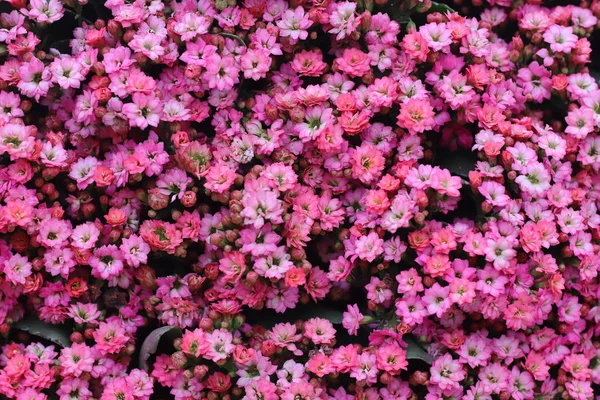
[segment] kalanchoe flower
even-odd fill
[[[110,0],[98,15],[84,2],[8,0],[0,18],[0,188],[0,332],[7,340],[0,350],[0,397],[23,399],[151,399],[158,385],[176,399],[372,399],[447,398],[474,399],[592,398],[600,383],[597,343],[600,310],[596,303],[600,265],[600,175],[600,91],[595,80],[591,39],[600,15],[597,1],[561,6],[505,1],[463,2],[460,12],[431,13],[426,2],[287,1],[279,0],[149,2]],[[52,345],[15,331],[37,319],[67,332]],[[417,341],[432,360],[428,369],[412,360]],[[152,345],[161,336],[156,351],[136,369],[134,359]],[[398,24],[390,7],[397,7],[416,23]],[[57,28],[68,46],[51,42]],[[70,32],[73,10],[84,16]],[[269,323],[262,318],[273,311],[278,315]]]

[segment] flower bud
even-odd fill
[[[212,281],[214,281],[218,278],[219,274],[219,264],[217,263],[210,263],[206,265],[205,270],[205,274],[206,278]]]
[[[203,283],[205,280],[205,278],[199,276],[194,274],[188,276],[187,280],[189,289],[192,293],[194,293],[201,289]]]
[[[78,277],[74,277],[69,280],[66,285],[66,290],[69,295],[73,298],[78,298],[82,296],[88,289],[88,285],[83,279]]]
[[[182,203],[184,207],[193,207],[195,204],[197,200],[196,193],[190,190],[189,190],[185,192],[183,198],[182,196],[181,203]]]
[[[157,211],[161,210],[165,208],[169,205],[170,201],[169,196],[164,194],[160,192],[160,189],[154,188],[148,191],[148,203],[152,210]]]
[[[264,356],[268,357],[272,356],[275,352],[277,348],[275,344],[272,340],[265,340],[261,345],[261,352]]]
[[[134,30],[130,29],[129,29],[124,33],[123,37],[123,41],[126,43],[129,43],[134,37],[136,33]]]
[[[10,243],[13,249],[18,252],[21,253],[25,251],[29,248],[30,243],[30,239],[28,234],[24,231],[20,230],[16,230],[10,237]]]
[[[140,283],[141,287],[148,289],[152,289],[156,288],[156,275],[154,269],[153,269],[147,265],[141,265],[135,272],[135,277]]]
[[[85,36],[85,42],[87,45],[97,49],[103,47],[105,43],[105,38],[106,28],[96,29],[88,30]]]
[[[84,336],[86,340],[90,340],[94,338],[93,337],[94,329],[92,328],[86,328],[84,331]]]
[[[234,349],[233,353],[233,357],[235,362],[243,365],[249,362],[253,359],[255,354],[255,350],[251,348],[247,348],[241,345],[237,345]]]
[[[212,319],[208,318],[204,317],[206,318],[202,318],[199,323],[199,328],[203,329],[202,330],[210,332],[211,331],[214,329],[214,323]]]
[[[187,362],[187,358],[185,354],[181,351],[177,351],[171,355],[171,362],[173,363],[174,367],[179,369],[184,367]]]
[[[564,92],[568,85],[568,79],[567,75],[563,74],[558,74],[560,75],[553,75],[552,78],[552,89],[556,90],[558,92]]]
[[[108,22],[107,27],[107,31],[113,36],[118,37],[121,35],[122,31],[121,26],[119,22],[114,20],[115,19],[110,19]]]
[[[83,334],[79,332],[73,332],[72,334],[71,332],[70,338],[71,342],[76,343],[83,343],[84,339]]]
[[[208,366],[204,365],[198,365],[194,367],[193,373],[195,377],[199,380],[202,380],[206,375],[208,371]]]
[[[105,218],[108,224],[114,227],[116,227],[124,225],[127,221],[127,216],[123,210],[121,209],[115,208],[111,208]]]
[[[42,288],[44,281],[42,274],[38,273],[29,276],[25,279],[25,283],[23,292],[26,294],[30,294],[36,293]]]
[[[251,284],[251,285],[255,283],[256,282],[258,278],[258,274],[254,271],[251,271],[247,273],[246,278],[247,283]]]
[[[573,257],[574,254],[572,249],[570,247],[566,246],[561,249],[561,253],[563,258],[569,258]]]

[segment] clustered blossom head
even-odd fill
[[[0,330],[5,339],[0,354],[0,396],[19,399],[144,400],[167,393],[175,399],[282,400],[593,399],[600,389],[600,102],[600,88],[590,73],[590,36],[599,23],[600,1],[548,8],[538,2],[489,1],[477,18],[453,11],[433,12],[431,1],[229,0],[105,1],[107,20],[86,21],[87,1],[9,0],[0,18]],[[69,330],[70,345],[31,341],[18,331],[24,317]],[[166,325],[181,333],[170,349],[135,360],[149,330]],[[44,36],[45,29],[75,14],[80,23],[71,36],[67,53],[58,51]],[[444,162],[455,154],[470,154],[475,161],[462,171]],[[277,315],[273,324],[261,323],[264,315]],[[414,360],[415,345],[428,352]],[[330,307],[339,319],[319,312]]]

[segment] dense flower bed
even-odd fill
[[[600,243],[600,89],[590,71],[591,35],[599,23],[600,3],[586,1],[578,5],[540,5],[541,1],[478,0],[452,8],[429,1],[244,0],[122,1],[7,0],[0,8],[0,329],[0,395],[21,400],[60,399],[142,400],[151,398],[276,400],[348,399],[593,399],[600,391]]]

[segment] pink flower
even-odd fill
[[[593,111],[587,108],[576,108],[568,113],[567,117],[565,119],[568,125],[565,130],[565,132],[578,139],[584,139],[589,133],[593,132],[595,128],[595,124]]]
[[[125,378],[121,377],[118,377],[108,383],[104,389],[100,400],[115,400],[119,399],[130,400],[135,400],[132,392],[132,388],[129,387]]]
[[[20,80],[17,86],[23,95],[34,98],[35,100],[39,100],[42,96],[46,96],[51,87],[51,82],[52,76],[50,70],[46,69],[42,61],[34,57],[29,63],[25,63],[18,69]],[[38,1],[43,2],[43,0]],[[57,0],[56,2],[60,4]]]
[[[32,266],[27,257],[22,256],[18,254],[14,254],[4,261],[2,271],[5,275],[7,280],[15,285],[21,284],[25,284],[25,279],[32,274]]]
[[[198,35],[202,35],[208,32],[210,25],[210,20],[204,16],[197,13],[187,12],[182,14],[178,13],[178,16],[181,15],[173,27],[174,32],[181,36],[181,41],[191,41]]]
[[[336,7],[335,8],[329,17],[329,23],[333,26],[328,32],[336,35],[336,40],[340,40],[351,35],[357,28],[361,20],[360,16],[356,16],[356,3],[350,2],[342,2],[338,3],[334,3]]]
[[[419,28],[419,32],[427,43],[428,47],[435,52],[440,51],[447,52],[447,48],[452,42],[451,35],[450,31],[445,23],[431,23],[422,26]]]
[[[366,75],[370,70],[370,60],[368,55],[357,49],[354,48],[350,49],[346,49],[341,57],[336,60],[339,69],[343,72],[347,74],[352,77],[360,77]]]
[[[348,311],[343,313],[343,319],[342,324],[345,329],[347,329],[350,335],[357,335],[358,329],[359,328],[361,319],[364,317],[360,312],[358,307],[355,303],[354,305],[348,305]]]
[[[540,162],[532,162],[527,164],[521,172],[522,174],[518,176],[515,180],[519,186],[523,191],[535,196],[538,196],[542,194],[550,188],[550,176],[545,167]]]
[[[451,176],[450,171],[445,169],[441,169],[434,172],[431,177],[431,187],[437,191],[438,193],[447,195],[451,197],[460,197],[460,189],[462,185],[460,177],[456,176]]]
[[[113,319],[114,320],[100,323],[98,328],[94,331],[93,336],[96,343],[94,347],[103,355],[119,353],[124,347],[129,340],[126,334],[121,322]]]
[[[313,23],[305,13],[303,7],[299,6],[294,10],[286,10],[283,14],[281,20],[277,22],[277,25],[280,29],[280,35],[283,37],[289,37],[292,43],[296,43],[299,40],[304,40],[308,37],[308,33],[307,29],[311,27]]]
[[[517,330],[530,328],[535,325],[534,313],[534,309],[529,299],[519,299],[508,306],[504,314],[507,326],[511,329]]]
[[[467,77],[454,70],[444,77],[439,87],[440,93],[450,107],[454,110],[466,105],[468,103],[476,96],[471,85],[467,85]]]
[[[305,381],[300,381],[296,382],[292,382],[288,388],[281,394],[281,400],[293,400],[301,398],[308,399],[317,399],[319,394],[322,389],[316,389],[312,385]]]
[[[404,103],[400,107],[400,112],[397,118],[398,125],[402,128],[407,129],[411,135],[415,135],[432,129],[435,123],[434,118],[435,114],[432,105],[426,100],[411,99]]]
[[[92,257],[90,257],[89,263],[92,268],[93,275],[106,280],[121,274],[124,268],[122,254],[115,245],[109,245],[107,246],[103,246],[95,250]]]
[[[75,88],[79,88],[85,76],[82,73],[82,65],[74,58],[70,57],[56,58],[50,66],[50,69],[53,75],[53,81],[57,83],[62,89]]]
[[[254,226],[255,228],[259,229],[264,225],[266,221],[270,221],[273,223],[280,223],[284,221],[281,218],[283,211],[280,200],[277,199],[277,194],[272,191],[264,189],[260,189],[257,191],[248,193],[242,200],[244,208],[241,213],[245,224]]]
[[[456,388],[460,385],[460,383],[466,376],[464,369],[458,361],[452,359],[451,354],[444,354],[444,355],[436,359],[432,364],[430,371],[431,375],[430,382],[438,386],[444,391]]]
[[[304,113],[304,118],[305,122],[300,123],[295,126],[295,130],[302,141],[305,142],[318,138],[329,124],[332,124],[334,120],[332,115],[333,111],[331,108],[326,108],[322,106],[315,106],[313,107],[308,107]]]
[[[161,102],[158,98],[151,96],[147,96],[140,93],[135,93],[132,97],[132,103],[123,104],[123,113],[129,120],[132,125],[144,129],[150,126],[157,127],[162,110]]]
[[[427,39],[425,39],[421,33],[415,31],[407,34],[403,37],[401,45],[403,50],[415,60],[421,63],[426,61],[429,50],[429,43]]]
[[[156,60],[165,54],[165,48],[161,45],[162,39],[157,35],[150,33],[144,34],[137,34],[128,44],[131,49],[138,53],[141,53],[145,56],[152,60]]]
[[[130,373],[126,378],[127,384],[129,388],[131,388],[134,396],[139,399],[144,399],[148,400],[153,393],[154,392],[153,387],[153,379],[149,376],[147,372],[137,369],[133,369]]]
[[[520,69],[518,73],[518,81],[523,87],[526,93],[530,94],[536,102],[541,102],[545,99],[550,99],[551,93],[549,88],[551,85],[551,72],[536,62],[532,62],[528,67]]]
[[[206,358],[215,362],[226,359],[233,350],[235,346],[232,343],[232,337],[231,333],[219,330],[215,330],[211,333],[206,334],[206,338],[209,344],[208,350],[206,352]]]
[[[136,268],[143,264],[147,263],[148,255],[150,252],[150,246],[146,243],[139,237],[137,235],[133,235],[128,238],[123,239],[122,243],[119,248],[124,260],[127,264]]]
[[[59,359],[61,366],[63,376],[67,376],[80,377],[85,372],[91,372],[95,360],[92,354],[91,348],[84,344],[73,343],[70,347],[64,348],[61,352]]]
[[[333,326],[328,320],[320,318],[312,318],[307,320],[304,324],[304,336],[311,340],[314,344],[328,344],[334,339],[336,331]]]
[[[207,58],[206,69],[202,76],[206,81],[209,88],[227,91],[233,88],[235,84],[239,83],[239,75],[240,69],[233,57],[229,56],[219,57],[221,56],[215,54],[208,59]]]
[[[439,319],[449,309],[452,304],[452,301],[449,297],[449,287],[441,287],[437,282],[433,286],[425,291],[425,295],[422,299],[423,303],[427,310],[430,315],[436,315]]]
[[[511,244],[511,242],[504,238],[500,238],[497,240],[487,240],[487,246],[485,250],[486,260],[493,263],[494,268],[500,271],[506,269],[510,266],[511,260],[513,260],[517,253]]]
[[[369,183],[378,178],[383,170],[385,160],[379,151],[372,146],[367,144],[365,144],[353,150],[350,162],[352,169],[353,178],[358,179],[364,183]]]
[[[321,52],[316,50],[303,50],[294,54],[294,58],[291,64],[291,68],[301,76],[307,76],[314,77],[322,75],[328,65],[323,60],[323,56]]]
[[[234,181],[236,177],[235,170],[231,168],[231,167],[224,163],[218,163],[209,167],[208,173],[204,177],[206,181],[205,187],[215,193],[223,193],[229,190]]]
[[[26,14],[29,18],[34,19],[39,23],[51,23],[59,20],[62,18],[64,10],[62,3],[58,0],[31,0],[30,4],[30,8],[28,12],[26,10]]]
[[[577,40],[577,36],[573,32],[573,27],[568,27],[557,25],[556,24],[551,26],[544,32],[543,37],[545,42],[549,44],[551,49],[553,52],[564,53],[569,54],[574,47]]]
[[[398,375],[403,370],[407,370],[408,363],[406,360],[406,352],[396,344],[390,344],[379,347],[376,352],[376,356],[377,366],[380,370],[384,370],[392,375]]]
[[[197,358],[206,354],[210,347],[210,343],[204,331],[200,329],[196,329],[192,331],[188,330],[183,334],[181,346],[183,352]]]
[[[362,236],[356,241],[355,246],[355,253],[360,259],[372,262],[379,256],[383,253],[383,245],[384,241],[374,232],[370,232],[367,236]]]
[[[240,63],[240,67],[246,79],[258,80],[265,77],[270,68],[271,62],[269,51],[264,49],[249,49],[242,57]]]
[[[60,400],[67,400],[73,397],[80,398],[82,399],[91,397],[92,393],[89,389],[89,382],[85,380],[77,378],[65,378],[61,383],[57,390],[56,394],[60,396]]]
[[[314,374],[320,377],[322,377],[334,371],[331,361],[327,356],[321,353],[318,353],[308,361],[307,365],[307,369]]]

